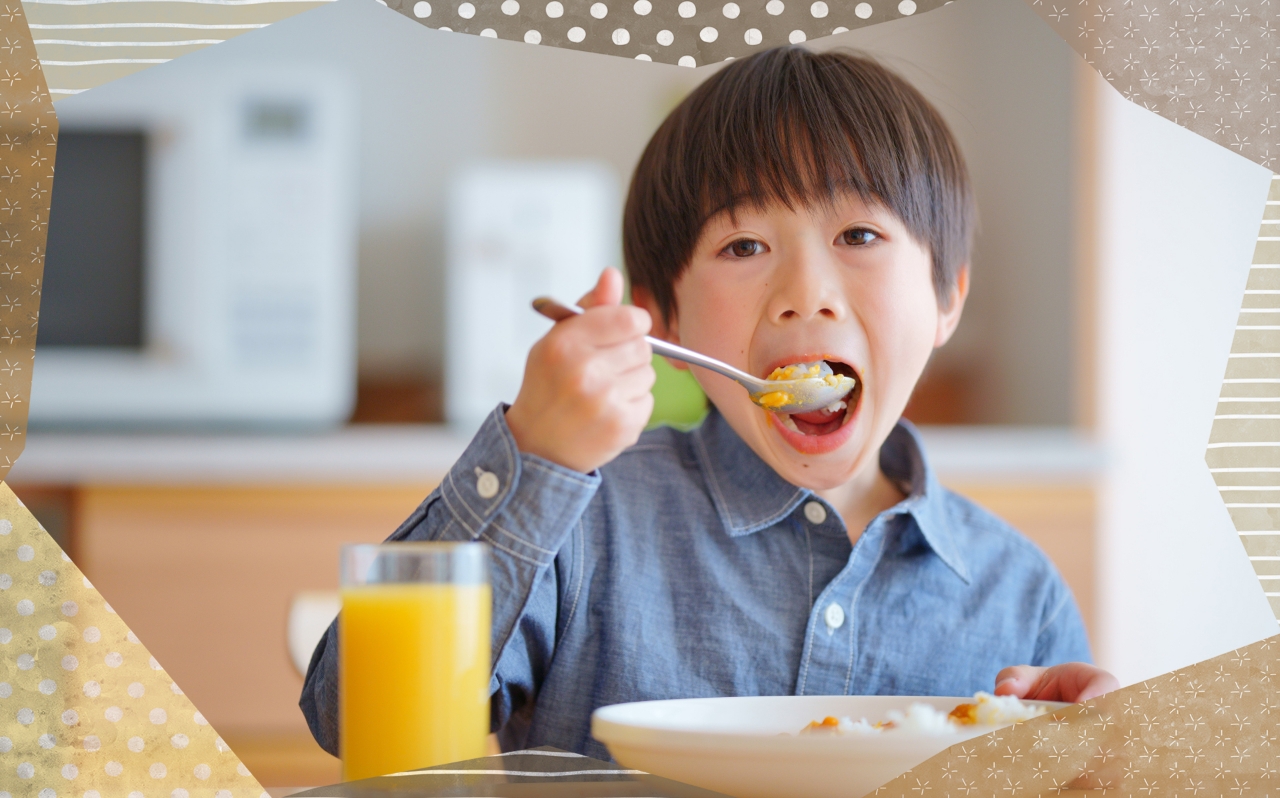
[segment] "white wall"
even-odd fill
[[[1099,660],[1127,684],[1218,655],[1277,632],[1276,624],[1205,464],[1205,451],[1270,179],[1266,170],[1127,101],[1095,74],[1100,100],[1102,197],[1099,278],[1099,433],[1108,457],[1101,496],[1099,535]]]

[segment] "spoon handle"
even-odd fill
[[[708,369],[738,382],[751,391],[758,392],[766,387],[764,381],[718,360],[657,338],[645,335],[645,340],[650,344],[654,352],[660,355]],[[563,305],[548,297],[540,297],[532,301],[533,309],[554,321],[559,321],[584,312],[580,307]]]

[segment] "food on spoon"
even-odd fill
[[[972,703],[960,703],[948,714],[927,704],[917,703],[910,705],[905,712],[892,710],[886,713],[888,720],[871,724],[865,717],[856,722],[848,717],[837,718],[829,716],[820,721],[813,721],[800,731],[800,735],[876,734],[891,730],[898,730],[928,734],[946,734],[954,732],[965,726],[998,727],[1027,720],[1050,712],[1050,706],[1023,701],[1015,696],[996,696],[983,692],[977,692]]]
[[[761,394],[756,400],[759,405],[768,409],[776,409],[794,403],[795,399],[790,393],[783,391],[775,391],[767,393]]]
[[[812,363],[788,365],[776,368],[766,379],[770,381],[777,381],[816,378],[825,376],[823,372],[823,366],[826,366],[826,375],[832,375],[831,369],[822,361]]]
[[[814,393],[832,388],[842,389],[847,393],[856,387],[857,381],[854,377],[834,373],[830,363],[821,360],[810,363],[798,363],[775,368],[766,379],[770,382],[789,382],[785,389],[769,390],[751,395],[752,399],[760,406],[770,410],[776,410],[803,404],[812,400]],[[828,409],[835,413],[845,405],[835,409],[841,400],[837,400]]]

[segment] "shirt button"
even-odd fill
[[[824,612],[824,620],[827,626],[832,630],[837,629],[843,625],[845,618],[845,614],[842,608],[839,604],[833,603],[828,605]]]
[[[484,499],[490,499],[498,494],[500,487],[500,481],[494,473],[477,469],[478,478],[476,484],[476,489],[479,496]]]
[[[807,502],[803,509],[804,514],[807,520],[816,525],[821,524],[827,519],[827,512],[825,508],[821,503],[814,501]]]

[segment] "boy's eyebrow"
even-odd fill
[[[792,211],[796,210],[795,204],[781,199],[766,198],[763,203],[752,197],[740,194],[734,197],[732,201],[708,213],[701,222],[701,230],[705,228],[720,216],[726,215],[734,227],[739,223],[737,213],[745,208],[764,213],[770,203],[779,202]],[[857,198],[871,211],[893,212],[882,199],[874,195],[865,195],[851,187],[844,191],[835,191],[828,196],[824,194],[818,196],[793,198],[797,200],[796,204],[809,208],[816,206],[825,210],[834,210],[842,195],[849,195]]]

